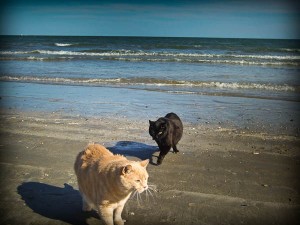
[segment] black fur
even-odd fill
[[[183,132],[183,126],[181,121],[179,117],[174,113],[168,113],[165,117],[161,117],[156,121],[150,121],[149,119],[149,133],[156,142],[158,145],[160,150],[160,154],[157,161],[157,165],[161,164],[166,154],[170,151],[171,147],[173,148],[174,153],[175,153],[179,152],[176,146],[177,144],[180,140],[182,136]]]

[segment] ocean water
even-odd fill
[[[300,53],[299,40],[239,39],[129,37],[67,37],[45,36],[1,36],[0,67],[1,107],[9,109],[32,110],[63,113],[84,116],[118,116],[142,120],[155,119],[171,111],[178,113],[185,122],[209,124],[227,127],[273,132],[299,134],[300,92]]]

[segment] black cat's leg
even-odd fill
[[[171,147],[164,147],[163,149],[162,147],[157,161],[157,165],[160,165],[162,162],[165,156],[169,151]]]
[[[163,153],[161,151],[157,161],[157,165],[160,165],[162,162],[165,156],[165,154],[161,154]]]
[[[173,151],[176,155],[179,151],[176,146],[177,145],[173,145],[172,147],[173,149]]]

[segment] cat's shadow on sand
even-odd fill
[[[112,147],[107,147],[107,149],[108,149],[115,154],[118,154],[123,155],[127,157],[132,157],[137,158],[141,160],[149,159],[151,165],[156,165],[156,161],[154,164],[153,159],[153,157],[158,157],[153,155],[156,152],[160,149],[156,146],[149,145],[142,143],[138,142],[126,141],[119,141]]]
[[[51,219],[63,221],[75,225],[87,225],[87,219],[90,218],[101,220],[95,211],[87,212],[82,212],[82,200],[79,191],[74,189],[73,187],[65,183],[63,188],[47,184],[36,182],[25,182],[17,187],[18,194],[19,194],[25,202],[27,206],[33,210],[34,212]],[[127,141],[119,141],[112,147],[106,147],[115,154],[120,154],[125,156],[137,158],[141,160],[149,159],[151,164],[156,165],[156,164],[152,162],[153,154],[160,149],[156,146],[151,146],[143,143]],[[41,221],[37,221],[38,224]]]
[[[95,211],[88,212],[84,212],[81,210],[82,206],[81,196],[78,190],[73,189],[73,187],[67,184],[64,184],[64,188],[37,182],[26,182],[17,187],[18,193],[22,198],[25,202],[27,206],[31,208],[34,212],[51,219],[63,221],[75,225],[87,225],[86,219],[93,217],[99,219],[99,217]],[[33,221],[32,220],[33,224],[42,222],[40,220],[38,221]]]

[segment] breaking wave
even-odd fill
[[[74,44],[66,43],[54,43],[55,46],[62,47],[66,47],[71,46]]]
[[[166,87],[170,86],[201,88],[210,88],[231,90],[238,89],[247,89],[260,90],[271,91],[294,92],[298,92],[300,91],[298,86],[294,86],[283,84],[254,83],[223,82],[213,81],[209,82],[195,81],[166,80],[162,79],[150,78],[143,78],[139,77],[133,78],[78,78],[47,77],[27,76],[1,76],[0,80],[5,81],[16,81],[20,82],[41,83],[53,84],[72,85],[80,85],[103,86],[107,85],[116,86],[143,86]]]
[[[121,49],[123,50],[103,51],[99,50],[83,51],[67,51],[59,50],[61,51],[47,50],[21,51],[4,51],[0,52],[1,60],[33,60],[50,61],[79,59],[82,60],[86,59],[103,60],[136,61],[165,62],[197,63],[228,64],[248,65],[275,66],[285,65],[286,66],[300,66],[300,56],[294,55],[268,55],[234,54],[211,54],[193,53],[171,52],[167,52],[161,51],[157,52],[153,51],[139,51],[127,50]],[[72,44],[63,44],[55,43],[61,46],[67,46]]]

